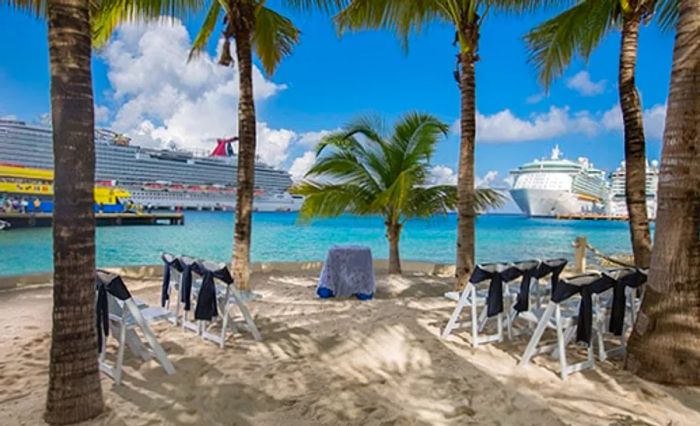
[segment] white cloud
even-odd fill
[[[292,163],[291,167],[289,168],[289,172],[294,182],[297,182],[303,179],[304,176],[308,171],[314,163],[316,159],[315,153],[312,151],[307,151],[301,156],[296,158]]]
[[[107,123],[110,117],[110,111],[107,107],[99,105],[95,105],[94,112],[95,123],[99,124],[106,123]]]
[[[496,179],[498,175],[498,171],[493,170],[489,170],[483,177],[476,177],[475,184],[476,187],[489,187]]]
[[[534,114],[526,119],[518,118],[508,109],[489,115],[477,114],[477,140],[481,142],[515,142],[548,139],[570,133],[582,133],[588,135],[593,135],[598,132],[600,126],[587,110],[571,114],[568,107],[559,108],[553,105],[548,112]]]
[[[268,127],[266,123],[258,123],[257,128],[257,137],[258,145],[256,150],[257,154],[261,161],[274,167],[280,166],[287,158],[290,145],[296,136],[296,133],[287,129],[272,129]]]
[[[191,42],[188,32],[178,19],[149,24],[130,24],[122,26],[113,39],[100,54],[108,69],[108,77],[116,106],[110,127],[133,138],[135,144],[154,147],[165,147],[174,143],[181,148],[196,150],[212,150],[215,139],[237,134],[237,103],[239,95],[237,69],[218,66],[216,57],[203,53],[188,63],[187,59]],[[271,165],[278,166],[287,159],[289,147],[296,135],[292,130],[275,129],[262,122],[257,125],[259,158]],[[254,98],[259,102],[284,90],[285,86],[265,79],[258,67],[253,68]],[[106,112],[99,109],[101,119]]]
[[[299,137],[297,142],[302,146],[311,147],[315,147],[322,138],[338,130],[338,129],[334,130],[327,130],[313,131],[302,133]]]
[[[435,165],[429,169],[426,181],[427,185],[456,185],[458,182],[458,174],[451,168],[444,165]],[[487,187],[494,183],[498,175],[498,171],[492,170],[486,173],[483,177],[475,176],[475,187]]]
[[[435,165],[430,168],[428,172],[428,176],[426,178],[426,183],[429,185],[456,185],[458,180],[457,175],[453,169],[447,166],[441,165]]]
[[[2,115],[1,117],[0,115],[0,120],[7,120],[14,121],[18,119],[16,115]]]
[[[526,102],[529,104],[536,104],[543,100],[545,97],[544,93],[537,93],[526,98]]]
[[[576,91],[583,96],[593,96],[604,93],[607,81],[605,80],[601,80],[597,82],[592,81],[588,72],[584,70],[582,70],[566,81],[566,86],[571,89]]]
[[[657,104],[643,111],[643,120],[645,136],[649,138],[658,139],[662,139],[665,124],[666,114],[666,104]],[[624,127],[622,113],[619,105],[615,105],[604,113],[602,119],[602,125],[606,130],[622,132]]]

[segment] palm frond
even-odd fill
[[[300,31],[289,19],[266,7],[262,7],[257,10],[255,18],[255,28],[252,39],[254,49],[262,64],[263,68],[267,74],[272,74],[283,57],[290,55],[294,46],[298,43]]]
[[[475,205],[474,207],[476,211],[485,211],[492,208],[500,208],[505,204],[506,198],[500,191],[490,188],[485,188],[481,187],[475,189]]]
[[[405,49],[408,45],[408,38],[412,32],[419,33],[427,25],[438,19],[455,24],[455,21],[448,14],[444,3],[462,3],[458,0],[354,0],[334,17],[337,29],[341,34],[349,30],[374,29],[386,29],[395,33]]]
[[[126,22],[133,22],[179,18],[186,18],[199,12],[204,8],[204,0],[93,0],[92,12],[93,42],[98,47],[105,44],[119,25]]]
[[[456,209],[457,205],[457,190],[455,185],[436,185],[427,187],[418,187],[414,189],[408,207],[404,212],[404,218],[408,219],[414,217],[428,217],[436,213],[441,213],[445,214]]]
[[[6,4],[10,7],[21,11],[26,12],[37,17],[42,18],[46,16],[48,0],[0,0],[0,5]],[[91,10],[95,6],[91,4]]]
[[[430,208],[426,205],[414,207],[413,202],[424,198],[414,199],[414,192],[422,190],[430,155],[441,136],[448,131],[448,126],[433,116],[420,113],[410,113],[403,116],[394,127],[392,135],[384,136],[383,123],[375,116],[365,116],[353,121],[341,130],[323,138],[317,149],[317,160],[307,174],[304,181],[294,189],[295,193],[313,196],[307,200],[309,205],[301,208],[305,215],[333,215],[347,211],[358,214],[381,213],[392,223],[397,223],[401,217],[414,217],[414,211],[423,211]],[[433,211],[441,211],[453,205],[452,201],[435,200]],[[443,188],[442,192],[430,193],[435,196],[454,192]],[[352,202],[347,192],[354,194],[358,201]],[[326,196],[320,195],[325,191],[331,192]],[[334,207],[329,205],[336,202],[340,205]],[[346,188],[344,192],[338,188]]]
[[[371,199],[371,195],[361,188],[351,185],[345,185],[321,183],[310,180],[306,180],[293,187],[290,191],[295,194],[304,196],[304,202],[300,210],[299,217],[302,221],[307,221],[314,217],[329,217],[338,216],[346,212],[361,214],[377,213],[372,211],[370,207]]]
[[[192,44],[189,55],[188,60],[189,61],[205,50],[221,14],[222,8],[221,2],[217,0],[212,2],[201,26]]]
[[[310,12],[316,10],[326,13],[330,13],[341,9],[349,4],[350,0],[285,0],[285,6],[302,11]]]
[[[665,31],[673,31],[676,27],[679,16],[679,4],[680,0],[656,0],[656,19],[660,27]]]
[[[529,54],[529,60],[537,69],[540,81],[546,89],[551,85],[552,81],[562,75],[565,69],[577,54],[587,59],[606,34],[616,25],[619,15],[619,0],[582,0],[576,5],[548,20],[526,34],[525,38]]]

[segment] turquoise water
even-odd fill
[[[627,224],[622,222],[566,221],[527,218],[522,216],[486,215],[477,219],[477,260],[481,262],[566,256],[570,258],[574,255],[571,244],[577,235],[586,235],[594,246],[607,253],[630,252]],[[185,226],[140,226],[100,227],[97,231],[97,266],[160,264],[159,252],[167,251],[220,261],[229,261],[232,252],[233,218],[232,213],[218,212],[187,212]],[[375,258],[387,258],[388,250],[381,218],[345,216],[332,219],[317,220],[307,224],[299,224],[295,213],[255,213],[254,219],[252,261],[281,261],[322,260],[327,249],[334,244],[352,243],[370,246]],[[51,228],[36,229],[22,229],[0,232],[0,276],[52,271]],[[401,259],[454,263],[456,215],[449,215],[408,222],[402,234],[401,247]]]

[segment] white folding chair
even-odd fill
[[[599,294],[612,288],[612,280],[598,273],[588,273],[562,280],[557,284],[557,288],[553,290],[551,299],[543,313],[518,365],[523,367],[528,365],[533,356],[543,353],[550,352],[554,357],[559,359],[560,367],[560,374],[563,381],[569,375],[595,366],[593,339],[594,335],[600,348],[603,344],[601,326],[601,314],[598,301]],[[584,301],[584,291],[590,294],[591,312],[591,334],[587,350],[586,360],[575,364],[568,364],[566,348],[577,330],[582,308],[580,304]],[[546,328],[556,330],[557,340],[556,344],[539,345]],[[572,296],[580,296],[578,309],[570,303]]]
[[[641,305],[641,297],[637,297],[638,290],[643,290],[643,285],[647,279],[647,271],[630,267],[623,267],[602,272],[616,282],[613,294],[609,292],[601,296],[598,308],[600,313],[598,317],[598,328],[603,332],[610,333],[619,339],[619,345],[607,348],[604,342],[600,344],[598,357],[602,361],[606,360],[608,356],[623,354],[626,349],[627,332],[634,326],[637,313]]]
[[[532,331],[536,326],[544,314],[545,308],[542,301],[551,296],[551,290],[559,280],[560,275],[567,263],[567,259],[561,258],[538,261],[537,266],[533,268],[533,261],[520,262],[523,269],[529,273],[524,275],[531,277],[531,284],[529,289],[525,289],[522,284],[515,297],[517,300],[513,304],[508,318],[509,322],[509,330],[513,330],[513,325],[517,319],[525,322],[527,326],[527,331]],[[541,281],[549,277],[549,281],[550,285],[543,285]]]
[[[106,358],[106,335],[102,341],[102,348],[99,358],[100,369],[114,379],[116,385],[120,384],[122,379],[123,363],[125,348],[127,345],[133,353],[146,361],[154,357],[161,365],[168,375],[174,374],[175,370],[166,353],[150,328],[149,324],[170,319],[172,315],[168,310],[158,307],[138,306],[132,297],[122,301],[108,293],[109,319],[109,325],[112,333],[118,340],[118,349],[115,364],[110,364]],[[140,328],[145,340],[145,344],[140,338],[136,331]]]
[[[488,301],[489,289],[494,283],[494,279],[502,279],[497,276],[512,268],[512,264],[502,263],[477,264],[469,281],[461,293],[451,292],[444,296],[454,300],[458,293],[457,305],[441,335],[443,339],[448,337],[453,331],[463,326],[460,320],[463,310],[468,307],[471,314],[471,330],[472,344],[475,348],[480,344],[503,340],[503,331],[505,315],[503,311],[508,312],[509,307],[496,314],[497,329],[495,334],[485,335],[482,332],[488,320]],[[504,303],[511,300],[508,290],[507,278],[502,281]],[[500,293],[495,297],[501,297]],[[517,278],[517,275],[510,279]],[[484,308],[479,312],[480,307]],[[483,286],[488,282],[488,286]]]
[[[262,337],[245,303],[244,297],[235,286],[225,263],[219,263],[204,261],[199,263],[200,273],[207,271],[213,274],[216,293],[217,316],[210,321],[199,320],[199,333],[203,338],[216,343],[223,349],[229,331],[235,333],[240,329],[248,331],[256,341],[261,341]],[[218,325],[220,329],[217,334],[209,330]],[[241,314],[242,320],[237,318],[236,310]],[[202,291],[204,285],[200,285],[197,292]]]

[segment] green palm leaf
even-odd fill
[[[299,37],[299,31],[289,19],[266,7],[262,7],[257,10],[255,21],[255,27],[252,40],[255,51],[262,64],[264,69],[268,74],[272,74],[282,58],[291,54],[292,48],[298,43]]]
[[[576,54],[587,59],[606,34],[617,24],[620,13],[620,0],[583,0],[576,5],[556,16],[546,21],[528,33],[525,37],[529,54],[529,60],[537,69],[540,80],[546,89],[551,85],[552,81],[561,75],[572,60]]]

